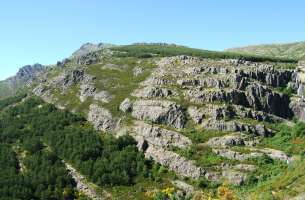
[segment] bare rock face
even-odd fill
[[[90,52],[90,53],[77,57],[76,63],[80,65],[89,65],[93,64],[98,63],[100,55],[98,53],[94,52]]]
[[[289,105],[290,101],[288,96],[283,94],[279,94],[271,91],[271,90],[266,88],[259,84],[253,84],[248,87],[246,92],[247,94],[247,99],[249,103],[250,106],[256,110],[261,110],[282,117],[287,118],[291,117],[291,110],[289,109]]]
[[[213,152],[220,156],[230,159],[234,160],[243,161],[247,160],[247,159],[259,157],[263,156],[263,153],[260,153],[254,152],[246,154],[238,152],[228,149],[213,149]]]
[[[123,112],[131,112],[132,110],[133,104],[129,98],[126,98],[120,105],[119,109]]]
[[[140,98],[145,98],[164,97],[168,97],[176,95],[176,91],[175,93],[173,90],[165,88],[155,87],[151,86],[148,86],[141,89],[136,90],[133,94],[133,96]]]
[[[106,131],[112,131],[118,128],[119,124],[119,122],[113,118],[110,112],[104,108],[97,106],[99,105],[93,104],[91,106],[90,104],[90,109],[88,115],[88,121],[92,122],[94,126],[97,130]]]
[[[203,123],[202,122],[205,115],[205,110],[196,108],[197,107],[192,106],[188,108],[187,111],[192,120],[197,124]]]
[[[41,97],[44,101],[48,103],[52,103],[53,101],[52,95],[50,91],[46,86],[42,85],[39,85],[32,90],[33,94],[35,94],[37,96]]]
[[[221,137],[214,137],[208,140],[207,144],[212,147],[223,146],[221,147],[232,146],[241,146],[245,145],[245,142],[243,138],[240,134],[231,134],[233,135],[228,135]]]
[[[92,76],[85,73],[84,69],[81,69],[76,68],[72,69],[69,69],[60,75],[56,77],[51,81],[51,85],[55,87],[60,88],[63,90],[65,90],[72,86],[73,85],[75,85],[79,83],[88,84],[92,82],[92,81],[96,78]]]
[[[148,120],[154,123],[161,124],[166,124],[176,128],[183,128],[186,121],[184,112],[182,108],[178,105],[175,103],[170,101],[152,100],[136,100],[133,105],[132,116],[137,119],[142,120]]]
[[[179,155],[173,152],[165,150],[161,148],[155,147],[151,145],[146,149],[145,156],[148,158],[152,158],[156,161],[162,165],[167,166],[170,170],[174,171],[178,174],[185,177],[190,177],[196,179],[197,179],[204,176],[205,172],[202,168],[198,167],[191,161],[187,160]]]
[[[84,84],[80,86],[80,101],[83,102],[89,97],[95,96],[94,95],[96,91],[96,88],[90,84]]]
[[[246,132],[255,135],[259,135],[264,136],[266,137],[271,135],[273,133],[263,125],[260,124],[256,125],[251,125],[245,124],[237,121],[233,121],[215,120],[209,120],[202,123],[202,125],[203,127],[208,129],[220,131],[235,132]]]
[[[289,105],[295,117],[296,116],[299,120],[304,121],[305,121],[305,101],[300,98],[295,98],[291,101],[290,105]]]
[[[163,129],[158,126],[150,125],[143,122],[142,122],[137,121],[135,125],[134,130],[136,134],[136,137],[140,137],[147,141],[150,144],[164,148],[169,148],[167,147],[173,146],[181,148],[185,148],[191,145],[192,144],[191,140],[177,132],[164,129]]]
[[[168,79],[164,77],[158,77],[152,76],[154,77],[150,77],[143,82],[142,85],[146,86],[159,85],[159,86],[162,85],[171,85],[172,83],[173,82]]]

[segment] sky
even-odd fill
[[[215,50],[221,50],[232,47],[244,46],[253,44],[282,43],[298,41],[305,41],[305,28],[304,24],[305,18],[305,0],[299,0],[187,0],[52,0],[48,1],[36,0],[0,0],[0,81],[15,74],[23,65],[38,63],[45,64],[52,64],[69,56],[83,44],[87,42],[104,42],[118,44],[128,44],[136,42],[161,42],[174,43],[202,49]]]

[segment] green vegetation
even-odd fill
[[[191,48],[183,46],[169,45],[165,45],[147,44],[145,45],[128,45],[110,48],[113,50],[118,52],[116,56],[125,57],[136,57],[141,58],[157,56],[169,56],[186,55],[199,57],[203,58],[220,59],[244,59],[249,61],[264,62],[275,62],[294,63],[297,61],[293,59],[282,58],[278,58],[262,56],[256,56],[245,54],[234,53],[228,52],[220,52],[204,50]]]
[[[19,102],[28,95],[24,94],[20,94],[18,95],[6,98],[0,101],[0,111],[7,107],[8,106]]]
[[[292,127],[288,126],[285,124],[277,124],[273,125],[275,130],[277,130],[277,132],[275,136],[271,138],[264,138],[261,145],[263,145],[272,148],[282,150],[290,154],[301,154],[305,155],[305,123],[299,122]]]
[[[25,199],[74,199],[79,195],[75,188],[75,183],[68,174],[61,160],[62,159],[70,163],[91,181],[99,186],[109,187],[109,191],[115,192],[116,188],[125,187],[125,191],[130,190],[135,190],[133,195],[139,195],[145,192],[145,187],[155,185],[157,188],[163,185],[163,179],[170,175],[165,168],[155,164],[150,160],[145,160],[144,155],[137,150],[135,141],[129,136],[122,136],[117,139],[109,135],[101,135],[97,132],[80,116],[64,111],[59,111],[52,105],[43,103],[39,98],[30,98],[9,108],[2,112],[0,119],[0,136],[1,146],[0,166],[2,170],[0,174],[1,185],[0,186],[0,196],[4,199],[19,199],[25,197]],[[0,101],[0,106],[6,102],[17,103],[17,101],[7,99]],[[133,187],[134,183],[139,187],[144,187],[140,191]],[[25,166],[23,171],[22,171],[19,163]],[[26,155],[24,157],[16,154]],[[15,152],[17,146],[19,150]]]
[[[150,59],[141,60],[134,58],[122,58],[118,59],[113,59],[105,61],[104,63],[108,63],[108,67],[103,64],[91,65],[88,69],[88,73],[93,75],[97,77],[97,80],[102,80],[94,84],[98,89],[100,91],[104,90],[109,92],[114,98],[108,103],[102,103],[103,107],[109,109],[114,116],[122,115],[118,108],[120,104],[126,97],[132,98],[130,95],[135,89],[139,87],[139,83],[145,80],[155,66]],[[133,69],[138,66],[143,69],[143,73],[137,76],[134,76]],[[109,67],[109,61],[112,64]]]
[[[260,56],[264,56],[282,58],[287,59],[300,59],[304,58],[305,54],[305,42],[295,42],[297,43],[279,44],[259,45],[244,47],[229,49],[228,52],[245,53]]]
[[[2,81],[0,81],[0,99],[3,98],[7,97],[13,94],[13,92],[11,88],[9,87],[8,86],[6,82]]]
[[[232,160],[227,159],[223,157],[219,156],[213,152],[211,148],[203,144],[200,145],[196,144],[198,145],[193,145],[187,149],[172,148],[172,150],[179,154],[180,155],[190,160],[194,160],[198,166],[205,168],[203,169],[212,168],[215,166],[225,162],[226,163],[234,163],[234,161]]]

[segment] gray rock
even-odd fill
[[[173,96],[177,93],[170,89],[157,87],[152,86],[148,86],[141,89],[136,90],[132,95],[139,98],[151,98],[160,97],[160,98]]]
[[[161,148],[150,145],[147,149],[144,155],[148,158],[152,158],[157,162],[164,166],[166,166],[171,170],[182,176],[197,179],[204,176],[205,172],[202,168],[196,166],[193,162],[188,160],[173,152],[165,150]]]
[[[252,172],[256,170],[258,168],[254,165],[248,164],[238,164],[234,166],[233,169],[241,171],[250,172]]]
[[[305,122],[305,101],[304,101],[300,98],[292,98],[290,103],[289,106],[290,107],[292,111],[294,116],[299,120]]]
[[[97,106],[99,105],[93,104],[91,105],[90,106],[88,116],[88,121],[92,122],[92,123],[97,130],[106,131],[112,131],[118,128],[119,126],[119,121],[118,121],[114,119],[113,118],[110,112],[104,108]]]
[[[262,149],[256,149],[256,150],[266,154],[267,155],[273,159],[275,159],[280,160],[287,163],[288,164],[292,162],[293,162],[293,158],[289,156],[285,153],[282,151],[268,148],[264,148]]]
[[[56,88],[60,88],[63,90],[65,90],[72,86],[80,83],[85,84],[89,84],[96,78],[92,76],[85,73],[84,69],[72,68],[74,69],[69,69],[64,71],[64,73],[63,73],[51,80],[51,81],[50,85],[56,87]]]
[[[246,178],[247,177],[245,173],[237,171],[231,170],[225,170],[222,172],[222,176],[226,179],[227,179],[229,183],[234,185],[239,186],[243,184],[245,182]]]
[[[230,135],[226,135],[222,137],[214,137],[208,140],[207,144],[212,147],[223,146],[221,147],[232,146],[241,146],[245,145],[245,143],[243,137],[239,134],[232,134]]]
[[[112,102],[110,101],[114,98],[113,97],[108,91],[102,91],[95,93],[93,96],[94,100],[100,101],[106,103]]]
[[[281,94],[274,92],[267,88],[259,84],[253,84],[247,87],[247,89],[246,94],[249,105],[256,110],[259,110],[267,112],[284,118],[288,118],[292,116],[291,109],[290,111],[289,105],[290,101],[288,96],[284,94]]]
[[[204,112],[204,110],[196,108],[197,107],[192,106],[188,108],[187,111],[193,121],[197,124],[203,123],[202,122],[205,115]]]
[[[134,130],[136,134],[136,137],[138,137],[142,138],[148,142],[150,144],[164,148],[167,148],[173,146],[181,148],[185,148],[191,145],[192,144],[191,140],[177,132],[164,129],[160,128],[159,126],[151,125],[139,121],[135,123]]]
[[[96,52],[90,52],[90,53],[77,57],[76,62],[79,65],[89,65],[98,63],[100,59],[100,54]]]
[[[94,96],[96,91],[96,89],[93,85],[89,84],[82,84],[80,87],[80,97],[79,97],[81,102],[87,101],[85,100],[89,97],[90,97]]]
[[[184,182],[179,180],[174,180],[176,181],[172,181],[172,184],[176,186],[178,188],[182,190],[187,194],[192,194],[194,192],[194,188],[193,186],[188,184]]]
[[[238,152],[228,149],[213,149],[213,152],[220,156],[230,159],[234,160],[243,161],[247,160],[247,159],[259,157],[263,156],[263,153],[252,152],[250,153],[242,153]]]
[[[148,120],[154,123],[162,124],[166,124],[176,128],[183,128],[186,121],[185,116],[185,114],[183,110],[180,106],[175,103],[170,101],[152,100],[136,100],[133,105],[132,116],[137,119],[142,120]]]
[[[245,124],[237,121],[233,121],[215,120],[211,119],[203,122],[202,125],[204,128],[214,130],[220,131],[235,132],[247,132],[254,135],[259,135],[264,136],[266,137],[271,135],[272,133],[272,131],[264,127],[266,126],[262,125],[254,125],[256,126]]]
[[[131,112],[132,110],[133,104],[129,98],[126,98],[120,105],[119,109],[124,112]]]
[[[138,76],[144,73],[144,69],[141,67],[138,66],[133,69],[133,74],[134,76]]]

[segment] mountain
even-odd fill
[[[80,48],[72,54],[72,57],[79,57],[95,51],[97,51],[108,48],[115,46],[113,44],[103,43],[93,44],[95,43],[87,43],[83,45]]]
[[[243,47],[233,48],[226,50],[227,52],[244,53],[261,56],[275,57],[282,58],[300,59],[305,58],[305,42],[294,42],[296,43],[280,44],[274,44],[258,45]]]
[[[305,134],[304,71],[305,63],[290,59],[274,57],[266,57],[227,52],[217,52],[170,44],[156,43],[138,43],[130,45],[111,46],[100,48],[87,44],[81,47],[82,51],[50,68],[31,67],[22,70],[18,76],[31,81],[16,95],[0,100],[0,163],[1,167],[0,180],[7,180],[4,184],[0,184],[0,195],[7,199],[101,199],[281,199],[304,199]]]
[[[43,74],[43,73],[47,71],[46,67],[40,64],[36,64],[32,65],[27,65],[23,67],[20,68],[16,75],[7,79],[3,81],[0,81],[0,98],[2,97],[9,96],[14,94],[19,91],[18,90],[31,84],[39,79],[39,76]]]

